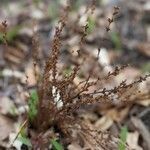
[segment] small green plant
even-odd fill
[[[150,72],[150,62],[146,62],[148,63],[144,63],[142,66],[142,68],[141,68],[144,73],[146,72]]]
[[[53,20],[56,20],[57,19],[59,15],[58,11],[58,7],[59,1],[57,0],[55,1],[51,1],[51,2],[48,7],[48,13],[49,17]]]
[[[69,77],[71,74],[72,70],[70,66],[66,68],[65,68],[63,72],[63,74],[65,77]]]
[[[10,109],[9,112],[12,116],[17,116],[18,112],[16,106],[13,104]]]
[[[29,146],[27,147],[32,147],[32,145],[29,139],[30,138],[24,137],[20,135],[21,136],[18,136],[17,140],[18,140],[23,143],[23,144]]]
[[[21,26],[17,25],[19,26],[15,26],[11,28],[7,31],[6,39],[8,42],[12,42],[14,38],[18,35],[19,31],[21,28]],[[3,33],[0,33],[0,43],[4,41],[3,37]]]
[[[38,7],[41,1],[42,0],[33,0],[33,4],[34,3],[36,7]]]
[[[32,145],[30,139],[28,138],[26,129],[25,125],[27,124],[27,120],[25,120],[25,122],[21,125],[19,130],[13,142],[13,143],[17,140],[21,142],[23,144],[27,146],[29,147],[27,148],[32,148]]]
[[[83,2],[83,0],[75,0],[77,1],[72,1],[73,5],[72,3],[73,7],[72,9],[75,11],[77,11],[79,9]]]
[[[87,33],[92,33],[95,27],[96,22],[95,21],[93,17],[91,16],[89,16],[87,20],[88,23],[87,24],[88,26]]]
[[[51,143],[54,150],[64,150],[63,146],[55,139],[54,139],[50,141],[52,142]]]
[[[37,113],[38,98],[38,95],[36,90],[35,90],[31,91],[31,92],[28,105],[29,105],[29,107],[28,116],[31,121],[36,117]]]
[[[126,148],[126,143],[128,131],[127,127],[126,126],[121,128],[120,137],[120,141],[118,145],[118,150],[125,150]]]
[[[111,38],[112,42],[114,45],[116,50],[121,50],[122,47],[120,38],[118,33],[114,32],[111,33]]]

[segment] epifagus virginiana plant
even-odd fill
[[[29,122],[29,126],[36,131],[36,135],[32,133],[29,128],[29,133],[31,137],[34,149],[40,148],[41,149],[47,148],[49,144],[49,139],[57,136],[53,133],[48,130],[53,128],[63,136],[65,142],[68,142],[68,138],[73,139],[73,130],[77,129],[78,135],[85,138],[88,137],[94,138],[94,142],[91,143],[93,149],[100,148],[106,149],[110,148],[108,143],[112,143],[113,139],[111,135],[105,133],[106,137],[101,136],[105,134],[94,130],[92,130],[83,122],[80,119],[76,114],[78,110],[84,106],[89,106],[95,103],[124,103],[130,102],[130,98],[133,98],[133,95],[140,94],[136,90],[132,95],[129,91],[136,88],[138,84],[146,80],[150,75],[148,75],[141,77],[137,80],[129,84],[126,83],[126,80],[122,81],[119,85],[110,89],[100,87],[92,92],[88,91],[90,87],[94,86],[98,86],[102,81],[106,81],[112,77],[118,75],[120,71],[124,69],[128,65],[120,67],[115,67],[114,71],[110,72],[103,78],[99,77],[97,79],[91,80],[92,70],[90,75],[83,81],[79,82],[78,85],[74,85],[74,80],[78,75],[79,69],[80,71],[81,64],[77,64],[73,69],[70,75],[64,76],[57,68],[60,52],[62,41],[61,36],[67,22],[69,7],[67,6],[64,13],[55,29],[55,34],[52,42],[51,53],[47,59],[44,71],[41,82],[39,82],[38,87],[38,101],[35,103],[37,111],[36,110],[34,118],[30,118]],[[115,6],[112,18],[108,18],[108,25],[105,29],[109,32],[111,23],[114,21],[114,18],[118,13],[119,8]],[[81,36],[80,47],[81,48],[87,34],[88,24],[86,24],[83,28]],[[82,49],[79,49],[78,52],[78,57],[82,57]],[[100,52],[100,48],[98,51],[98,57]],[[93,6],[91,11],[93,13]],[[38,42],[34,42],[35,45]]]
[[[104,77],[98,77],[91,81],[92,73],[92,69],[90,74],[86,79],[80,82],[77,85],[73,83],[76,77],[77,77],[82,64],[76,64],[69,75],[65,76],[62,71],[58,70],[57,66],[60,54],[60,50],[62,45],[62,40],[61,36],[67,22],[68,14],[70,8],[71,7],[67,6],[57,26],[56,26],[51,48],[51,52],[48,59],[47,59],[41,80],[37,79],[38,83],[37,94],[35,91],[30,95],[29,106],[28,133],[31,138],[33,149],[42,149],[40,150],[48,149],[50,141],[50,139],[56,138],[58,132],[61,135],[64,143],[69,142],[78,136],[79,136],[90,143],[92,149],[112,149],[109,145],[109,143],[113,143],[114,140],[111,134],[96,131],[92,129],[87,125],[78,117],[77,113],[79,109],[85,106],[91,106],[92,104],[105,103],[115,104],[118,103],[130,103],[129,100],[135,98],[133,95],[141,95],[138,91],[134,90],[135,92],[131,94],[129,91],[136,88],[138,84],[146,80],[150,75],[146,75],[142,77],[131,83],[127,84],[126,80],[122,81],[118,86],[108,89],[104,87],[101,87],[101,82],[106,81],[113,77],[118,75],[127,65],[119,67],[115,67],[114,71],[110,72]],[[81,38],[80,43],[80,49],[76,52],[78,52],[78,57],[81,57],[85,54],[82,54],[82,45],[86,37],[88,28],[88,22],[83,28],[80,35]],[[108,19],[108,25],[105,29],[109,32],[111,23],[113,22],[115,17],[118,13],[119,9],[118,7],[114,7],[114,11],[112,17]],[[34,61],[35,76],[38,78],[36,70],[37,60],[38,60],[37,55],[33,55]],[[33,48],[38,49],[38,43],[35,37],[33,37]],[[89,88],[93,87],[98,87],[100,84],[100,87],[93,91],[89,90]],[[92,14],[94,10],[94,5],[92,2],[92,6],[87,9],[91,9]],[[3,25],[4,29],[7,26],[5,21],[2,25]],[[77,135],[75,137],[73,132],[75,130],[77,131]],[[99,57],[100,49],[98,49],[97,57]],[[142,95],[147,97],[147,92]],[[95,140],[89,141],[90,138]],[[105,136],[102,135],[105,134]]]

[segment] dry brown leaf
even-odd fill
[[[146,107],[150,106],[150,99],[145,99],[147,100],[138,101],[137,103],[141,105]]]
[[[126,68],[118,75],[116,79],[117,83],[119,83],[126,79],[127,79],[127,82],[131,82],[135,80],[134,79],[141,75],[141,74],[140,70],[132,67],[128,67]]]
[[[108,110],[107,109],[106,116],[108,116],[110,118],[114,121],[120,122],[125,118],[129,111],[129,107],[126,107],[126,108],[119,110],[115,108]]]
[[[88,120],[92,122],[96,121],[98,118],[99,117],[95,114],[91,112],[86,112],[85,114],[81,114],[80,117],[81,117],[85,120]]]
[[[32,86],[36,84],[36,79],[34,73],[33,67],[32,64],[29,64],[26,68],[26,72],[25,70],[26,74],[27,78],[28,77],[27,81],[29,86]]]
[[[105,131],[111,127],[113,123],[113,121],[110,117],[104,116],[101,118],[97,121],[96,120],[95,126],[97,130]]]
[[[14,129],[14,123],[13,125],[14,122],[10,119],[9,118],[2,115],[0,115],[0,141],[1,141],[7,138],[9,135]]]
[[[148,130],[144,123],[141,121],[142,120],[136,117],[132,117],[131,120],[133,124],[138,131],[139,133],[142,137],[147,146],[146,145],[147,149],[150,149],[150,142],[149,144],[150,135]]]
[[[24,50],[21,49],[16,47],[7,46],[7,48],[4,52],[4,57],[6,61],[12,64],[13,64],[17,65],[22,63],[22,62],[25,58],[26,54],[25,54]]]
[[[150,57],[150,43],[146,42],[144,43],[139,43],[137,46],[137,50],[139,50],[139,52],[140,52],[144,55],[148,57]]]
[[[79,147],[81,146],[76,143],[72,143],[68,146],[68,150],[83,150],[83,148],[81,147]]]
[[[0,102],[0,113],[5,114],[9,113],[12,107],[13,109],[14,105],[12,101],[7,97],[3,96],[5,97],[1,97]]]
[[[4,26],[1,24],[0,25],[0,31],[1,33],[5,33],[5,29],[6,30]]]
[[[138,144],[139,137],[139,133],[136,131],[137,132],[129,133],[128,132],[127,139],[127,143],[131,149],[139,150],[143,150],[143,148],[141,148]]]

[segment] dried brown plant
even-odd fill
[[[59,74],[57,66],[59,58],[62,41],[61,36],[66,24],[70,6],[65,7],[64,15],[60,19],[58,25],[55,29],[55,33],[52,44],[51,51],[50,55],[46,62],[41,82],[38,85],[38,94],[39,100],[37,108],[37,115],[33,120],[28,122],[29,132],[33,145],[33,149],[42,149],[48,148],[49,144],[49,138],[53,138],[58,131],[61,135],[63,137],[65,142],[68,142],[68,138],[70,138],[69,141],[74,140],[73,130],[76,130],[78,135],[83,139],[87,137],[87,141],[91,147],[91,149],[110,149],[109,144],[114,141],[113,137],[109,134],[103,133],[89,128],[75,113],[83,106],[90,106],[96,103],[110,103],[112,104],[128,102],[130,96],[132,96],[129,91],[133,88],[137,87],[138,84],[146,80],[150,75],[150,74],[146,75],[131,83],[127,84],[126,80],[122,81],[119,85],[113,88],[109,89],[100,87],[93,91],[89,91],[89,88],[93,86],[99,86],[102,81],[106,81],[111,78],[117,76],[127,65],[120,67],[115,67],[114,71],[110,72],[103,78],[99,77],[93,81],[90,74],[84,81],[79,82],[76,86],[74,83],[74,79],[78,76],[78,72],[80,69],[80,65],[76,65],[73,69],[71,74],[67,77],[62,74],[64,73]],[[86,38],[88,25],[84,25],[81,35],[79,55],[82,50],[82,44]],[[119,8],[115,6],[112,18],[108,18],[108,25],[105,30],[110,31],[110,26],[113,21],[115,16],[118,12]],[[33,37],[33,41],[34,49],[38,49],[38,43],[35,37]],[[92,14],[94,10],[94,4],[91,7]],[[89,140],[88,135],[91,139],[94,138],[94,142]],[[38,60],[35,54],[34,57],[34,61]],[[48,130],[54,128],[54,133]],[[101,49],[98,49],[98,58]],[[2,23],[5,28],[6,22]]]
[[[141,94],[137,91],[131,93],[138,85],[140,83],[144,81],[150,77],[150,74],[144,76],[128,84],[126,80],[122,81],[119,85],[111,89],[101,88],[101,86],[92,92],[88,89],[93,86],[99,86],[102,81],[106,81],[113,77],[117,76],[122,70],[129,65],[125,65],[120,67],[116,66],[114,71],[110,72],[103,78],[99,77],[93,81],[91,81],[91,74],[85,80],[80,82],[76,86],[74,83],[74,79],[78,76],[78,72],[80,69],[80,65],[76,65],[73,69],[71,74],[67,77],[62,74],[64,73],[59,74],[58,71],[57,66],[59,58],[62,41],[61,36],[62,32],[65,27],[67,20],[69,9],[69,5],[65,9],[64,13],[55,29],[55,33],[52,44],[51,52],[47,61],[46,62],[41,82],[37,82],[38,84],[38,92],[39,102],[37,108],[37,115],[33,121],[28,121],[29,132],[33,145],[33,149],[43,149],[48,148],[49,144],[49,138],[56,136],[53,132],[49,131],[49,129],[53,128],[62,135],[64,139],[64,143],[68,142],[68,138],[70,138],[69,142],[75,138],[73,135],[73,130],[76,130],[76,134],[86,141],[91,149],[112,149],[116,149],[114,142],[118,143],[118,138],[108,133],[97,131],[93,129],[84,123],[80,118],[76,116],[76,112],[83,106],[89,106],[95,103],[108,103],[113,104],[120,103],[132,103],[132,99],[136,96],[148,97],[149,93],[145,93]],[[35,32],[33,39],[33,49],[34,69],[35,75],[37,78],[36,66],[38,63],[39,59],[36,54],[38,50],[39,46],[37,37]],[[81,49],[77,51],[81,58],[82,43],[84,43],[87,33],[88,26],[86,24],[80,34],[81,39],[79,44]],[[113,23],[115,15],[118,14],[119,7],[114,7],[112,18],[108,18],[108,25],[105,30],[109,31],[111,23]],[[6,21],[1,23],[0,29],[4,35],[4,42],[7,46],[6,35],[6,31],[7,25]],[[91,7],[92,14],[94,10],[94,4]],[[99,56],[100,50],[99,48],[96,60]],[[90,141],[89,139],[95,139]],[[91,72],[92,75],[92,69]]]

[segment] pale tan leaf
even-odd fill
[[[126,108],[119,110],[115,108],[108,111],[106,115],[111,118],[111,119],[115,121],[120,122],[125,118],[129,111],[129,107],[126,107]]]
[[[104,116],[101,118],[97,121],[96,120],[95,126],[97,130],[100,130],[105,131],[110,128],[113,123],[113,121],[110,117]]]
[[[0,141],[1,141],[7,138],[9,135],[14,129],[14,125],[12,120],[7,117],[6,117],[2,115],[0,115]]]
[[[136,131],[137,132],[129,133],[128,132],[127,139],[127,143],[131,149],[139,150],[143,150],[143,148],[141,148],[138,144],[139,137],[139,133]]]

